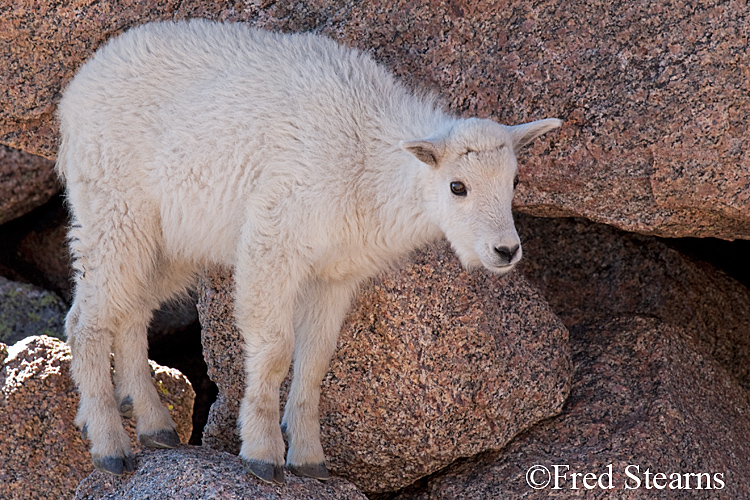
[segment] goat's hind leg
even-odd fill
[[[115,359],[115,392],[121,414],[125,417],[135,417],[138,439],[142,445],[153,448],[173,448],[180,444],[180,440],[175,430],[175,423],[162,403],[155,388],[148,359],[147,331],[152,309],[144,304],[144,309],[148,314],[138,314],[115,335],[114,347]]]
[[[156,221],[143,215],[151,212],[133,203],[125,204],[113,198],[102,211],[102,217],[86,209],[85,205],[76,207],[81,214],[76,213],[76,223],[71,230],[71,250],[75,258],[74,266],[77,270],[75,300],[68,318],[68,333],[72,349],[72,374],[81,395],[80,407],[76,422],[84,431],[90,442],[94,466],[116,476],[133,469],[129,438],[122,425],[121,412],[131,405],[138,422],[139,435],[147,445],[172,446],[179,442],[167,409],[162,406],[152,382],[147,355],[147,329],[153,309],[159,302],[156,265],[160,254]],[[110,355],[115,352],[115,390],[112,383]]]
[[[84,298],[89,292],[87,285],[79,283],[76,292],[76,298],[66,321],[66,330],[72,353],[71,372],[80,393],[80,403],[76,421],[84,436],[91,444],[91,454],[95,467],[110,474],[119,475],[133,470],[133,464],[129,437],[123,428],[112,385],[110,356],[116,325],[113,320],[91,306],[91,301]]]
[[[120,411],[124,417],[136,417],[138,439],[142,445],[153,448],[174,448],[180,444],[180,439],[175,429],[175,424],[156,391],[148,359],[147,330],[154,310],[162,301],[167,300],[184,291],[192,282],[195,275],[193,267],[185,263],[173,262],[161,257],[156,263],[150,277],[149,291],[141,295],[141,304],[134,311],[125,327],[121,329],[115,337],[115,381],[116,393]]]
[[[73,304],[66,318],[66,334],[72,353],[71,374],[80,395],[79,409],[75,422],[90,443],[90,450],[95,467],[103,471],[117,475],[133,470],[133,465],[129,437],[123,428],[114,393],[111,372],[111,356],[114,339],[123,315],[117,306],[120,287],[112,285],[111,277],[117,281],[116,271],[122,267],[113,259],[117,252],[117,245],[109,235],[112,221],[101,215],[101,211],[90,210],[92,200],[89,191],[69,186],[73,223],[69,232],[70,249],[73,259],[72,265],[75,271],[75,292]]]

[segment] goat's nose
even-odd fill
[[[495,247],[494,250],[500,257],[504,265],[505,264],[509,264],[517,253],[520,247],[518,244],[517,244],[512,247],[503,246]]]

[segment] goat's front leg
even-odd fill
[[[246,387],[244,396],[240,406],[239,425],[242,442],[240,456],[246,470],[266,482],[284,483],[284,456],[285,446],[279,424],[280,386],[289,369],[294,346],[293,315],[295,300],[299,290],[299,277],[294,260],[277,255],[267,255],[257,252],[238,264],[235,270],[236,289],[235,313],[238,326],[242,333],[245,353]]]
[[[331,283],[313,280],[303,291],[298,298],[294,323],[295,327],[294,375],[284,414],[282,429],[288,438],[289,446],[287,457],[287,466],[293,474],[325,480],[329,478],[320,438],[319,407],[320,385],[334,353],[343,318],[349,308],[354,286],[348,283]]]

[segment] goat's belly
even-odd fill
[[[241,214],[236,213],[236,207],[230,207],[215,203],[205,205],[199,200],[192,200],[192,203],[182,203],[174,199],[163,204],[161,214],[163,234],[167,253],[173,257],[198,263],[233,265],[241,227]]]

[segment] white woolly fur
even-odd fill
[[[466,267],[483,266],[495,273],[506,273],[522,256],[511,213],[517,149],[561,123],[554,118],[511,127],[480,119],[459,119],[443,112],[430,97],[414,95],[367,55],[313,34],[276,34],[241,25],[198,20],[145,24],[109,41],[83,66],[65,90],[58,112],[62,140],[56,169],[65,181],[73,220],[69,238],[76,274],[75,299],[66,326],[73,353],[73,374],[82,396],[77,423],[86,430],[96,466],[114,474],[129,469],[130,444],[119,419],[124,400],[131,403],[142,442],[152,444],[175,427],[152,386],[147,360],[146,331],[153,309],[191,285],[197,272],[205,265],[222,264],[234,267],[236,284],[235,312],[246,350],[247,388],[240,411],[241,455],[249,470],[265,480],[279,480],[278,469],[285,463],[284,444],[278,423],[279,384],[294,359],[294,380],[283,421],[291,445],[285,460],[292,471],[317,477],[326,475],[318,421],[318,393],[345,313],[358,284],[427,242],[445,235]],[[110,354],[115,353],[115,388],[110,381]]]

